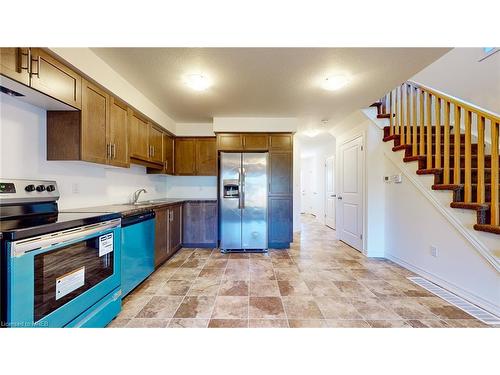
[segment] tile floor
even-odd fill
[[[324,226],[311,217],[302,216],[302,233],[296,236],[290,250],[272,250],[267,254],[221,254],[217,249],[182,249],[124,300],[122,313],[108,326],[113,327],[170,327],[177,328],[198,327],[376,327],[486,327],[488,326],[409,281],[405,278],[414,274],[388,260],[368,258],[336,239],[336,232]]]

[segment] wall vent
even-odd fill
[[[484,323],[490,325],[500,325],[500,318],[471,303],[456,295],[425,279],[421,277],[408,277],[409,280],[425,289],[451,304]]]

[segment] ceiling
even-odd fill
[[[331,127],[358,108],[365,107],[401,82],[409,78],[447,52],[448,48],[93,48],[92,50],[173,119],[177,122],[211,122],[213,117],[298,117],[303,129],[314,128],[325,118]],[[185,75],[193,73],[207,75],[214,84],[205,92],[197,92],[187,87],[182,80]],[[319,86],[326,77],[339,73],[349,74],[351,82],[343,88],[333,92],[324,90]]]

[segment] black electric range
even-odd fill
[[[6,304],[5,297],[7,257],[11,255],[7,253],[7,243],[24,239],[35,238],[39,236],[56,233],[67,230],[121,218],[120,213],[71,212],[59,212],[57,202],[59,198],[59,192],[55,181],[23,180],[17,179],[0,179],[0,321],[4,321]]]

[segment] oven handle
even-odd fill
[[[41,249],[46,249],[58,245],[75,242],[75,240],[83,240],[97,233],[107,230],[115,228],[120,226],[121,219],[114,219],[112,220],[90,225],[75,228],[38,237],[12,242],[11,247],[11,253],[13,257],[19,257],[28,252]]]

